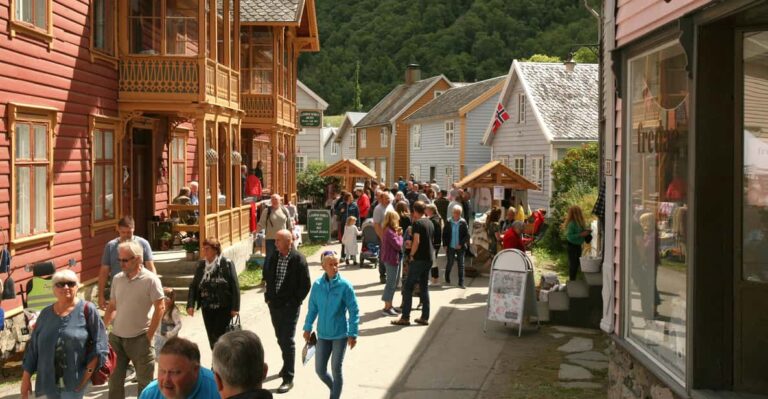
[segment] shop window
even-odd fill
[[[629,84],[626,107],[627,113],[625,144],[626,157],[625,206],[623,219],[626,248],[624,258],[626,282],[623,294],[624,335],[628,341],[684,386],[686,371],[687,299],[687,272],[689,265],[689,239],[687,224],[689,206],[687,192],[689,177],[688,119],[689,113],[687,63],[686,55],[678,43],[663,46],[629,60],[628,70]]]
[[[92,202],[92,227],[108,225],[113,226],[112,222],[116,219],[117,197],[115,190],[117,185],[116,127],[114,123],[105,123],[97,122],[92,132],[91,154],[92,160],[91,192]]]

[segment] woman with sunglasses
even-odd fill
[[[21,399],[27,399],[32,391],[31,376],[36,373],[35,396],[45,396],[49,398],[82,398],[92,375],[104,362],[108,353],[108,343],[106,329],[95,305],[89,302],[77,298],[79,283],[77,275],[71,270],[57,271],[52,277],[53,289],[57,302],[43,309],[37,319],[36,325],[25,351],[21,389]]]

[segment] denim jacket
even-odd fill
[[[317,335],[319,339],[334,340],[349,337],[358,337],[359,309],[353,286],[337,273],[333,279],[328,279],[326,273],[314,282],[311,289],[308,310],[304,326],[304,331],[311,331],[315,320],[317,317]],[[349,312],[349,318],[345,317]]]

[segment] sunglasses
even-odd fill
[[[55,286],[58,288],[64,288],[65,286],[70,288],[74,288],[77,284],[76,282],[72,281],[68,281],[64,282],[59,282],[55,283]]]
[[[118,258],[118,261],[121,263],[127,263],[136,258],[134,257],[130,257],[132,258]]]

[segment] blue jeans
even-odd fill
[[[343,384],[342,365],[347,345],[347,338],[332,340],[318,339],[316,346],[316,358],[315,369],[322,382],[331,390],[330,399],[336,399],[340,398]],[[327,368],[328,362],[331,357],[332,354],[332,376],[328,373]]]
[[[283,381],[288,382],[292,382],[295,374],[295,339],[296,327],[301,307],[292,305],[274,306],[270,305],[269,308],[272,322],[280,349],[282,353],[283,365],[281,370]]]
[[[392,265],[381,262],[381,263],[386,269],[386,282],[383,293],[382,297],[382,301],[391,303],[393,299],[397,287],[397,283],[400,277],[400,264]]]
[[[262,273],[265,275],[268,267],[271,256],[276,250],[276,248],[275,239],[265,239],[265,250],[266,252],[265,257],[266,255]]]
[[[421,319],[427,321],[429,318],[430,305],[428,289],[428,283],[432,262],[425,260],[415,260],[410,263],[408,272],[403,289],[403,295],[402,318],[408,320],[410,317],[410,313],[412,306],[412,298],[414,286],[417,282],[420,286],[420,298],[422,306],[422,314]]]
[[[447,258],[445,272],[445,278],[446,282],[450,283],[450,276],[454,261],[454,256],[458,264],[458,281],[459,285],[464,285],[464,277],[465,269],[464,265],[465,253],[465,248],[457,249],[448,247],[446,252],[447,254]]]

